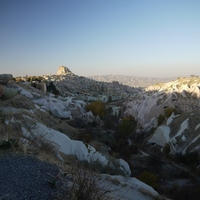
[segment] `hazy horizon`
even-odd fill
[[[74,73],[80,76],[107,75],[125,75],[143,77],[155,77],[162,78],[190,76],[192,74],[200,76],[200,29],[199,24],[200,14],[199,9],[200,5],[200,1],[196,0],[170,0],[166,1],[154,0],[151,1],[147,0],[87,0],[83,1],[79,0],[61,0],[57,1],[51,0],[17,0],[0,0],[0,23],[1,27],[0,36],[1,40],[0,51],[0,73],[10,73],[14,76],[56,74],[58,67],[62,65],[66,66]]]

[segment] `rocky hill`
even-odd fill
[[[199,103],[200,92],[199,87],[200,77],[180,78],[174,81],[164,83],[160,83],[144,88],[136,88],[121,84],[117,81],[109,82],[96,81],[91,79],[73,74],[67,67],[61,66],[58,70],[57,75],[46,75],[42,77],[44,82],[46,82],[47,86],[52,82],[58,92],[59,96],[55,99],[51,97],[45,97],[36,98],[34,97],[33,102],[48,109],[53,115],[60,118],[71,119],[78,117],[87,121],[87,122],[92,120],[99,121],[90,113],[86,113],[85,108],[86,104],[96,100],[100,100],[107,103],[109,99],[111,100],[110,105],[113,115],[120,114],[123,116],[133,116],[139,127],[137,131],[143,130],[147,131],[153,128],[157,128],[160,124],[157,122],[163,117],[163,125],[168,119],[164,116],[167,109],[176,109],[176,114],[179,113],[180,117],[176,116],[173,120],[178,119],[180,124],[185,122],[180,120],[181,119],[187,120],[182,115],[187,115],[188,122],[193,114],[198,115],[200,107]],[[165,141],[162,146],[166,143],[170,143],[173,150],[178,149],[174,152],[180,151],[183,147],[178,145],[189,146],[191,146],[189,141],[193,142],[198,139],[198,135],[196,139],[191,134],[189,135],[190,139],[185,140],[189,143],[186,145],[184,142],[172,145],[171,139],[176,135],[177,130],[170,129],[169,135],[172,138]],[[198,119],[197,123],[192,126],[186,127],[187,131],[198,132]],[[198,143],[192,145],[194,149],[198,150]],[[183,136],[184,133],[180,134],[181,130],[177,134]],[[183,152],[183,153],[187,151],[187,147]],[[35,95],[29,94],[29,97]],[[120,104],[116,103],[120,101],[122,102]]]
[[[69,170],[67,181],[74,180],[72,170],[79,169],[81,164],[86,162],[98,169],[102,168],[108,175],[102,175],[95,184],[99,186],[104,182],[107,186],[106,191],[109,187],[109,196],[113,198],[127,199],[134,195],[138,200],[143,199],[150,200],[160,195],[151,187],[135,178],[130,177],[131,173],[129,164],[123,159],[119,157],[117,158],[109,154],[107,150],[102,151],[97,145],[93,146],[92,142],[86,142],[77,139],[81,137],[82,130],[71,126],[70,122],[77,118],[82,122],[89,126],[94,122],[101,126],[102,120],[91,112],[86,110],[86,102],[79,97],[92,99],[96,99],[100,96],[105,95],[104,90],[100,91],[99,96],[95,97],[93,93],[96,91],[92,88],[98,87],[99,83],[95,83],[91,84],[87,78],[80,78],[72,73],[66,74],[40,77],[25,77],[21,79],[16,78],[13,82],[12,77],[1,85],[0,108],[0,154],[6,152],[22,153],[38,157],[62,167],[61,168],[60,174],[64,176],[63,170]],[[53,80],[54,86],[61,92],[60,94],[52,94],[52,89],[48,93],[43,85],[49,85]],[[25,192],[27,197],[32,197],[28,192],[27,188],[21,188],[19,193],[15,187],[15,192],[11,196]],[[54,178],[53,181],[49,180],[49,184],[54,188],[60,175]],[[130,94],[126,90],[124,93],[121,90],[119,98],[124,98],[124,94]],[[89,92],[90,90],[87,86],[91,87],[91,92],[84,97],[85,89]],[[63,92],[65,86],[69,87],[70,90]],[[73,168],[76,162],[80,162],[77,168]],[[2,195],[5,196],[8,194],[3,192]],[[123,85],[122,88],[130,88]],[[73,183],[67,183],[67,186],[73,184]],[[114,95],[118,94],[118,89]],[[33,184],[37,184],[36,179]],[[119,186],[124,183],[123,187]],[[43,87],[39,87],[41,83]],[[72,160],[69,156],[73,156]],[[38,188],[42,191],[44,189]],[[126,182],[124,179],[126,176]],[[58,180],[63,181],[63,179]]]
[[[123,108],[123,114],[128,116],[130,115],[134,117],[138,122],[142,128],[146,129],[157,128],[154,135],[149,142],[155,143],[162,147],[167,143],[169,143],[171,147],[171,151],[175,153],[180,152],[184,153],[196,150],[196,151],[200,151],[200,146],[198,139],[200,136],[200,123],[199,119],[200,115],[200,77],[194,77],[192,78],[181,78],[174,81],[163,84],[157,84],[149,87],[144,90],[143,93],[138,94],[131,97],[124,103]],[[159,122],[162,117],[163,121]]]
[[[200,135],[200,100],[200,78],[196,77],[179,79],[165,83],[159,83],[145,88],[128,86],[116,81],[108,82],[96,81],[92,79],[76,75],[62,65],[58,70],[57,75],[49,75],[29,77],[17,77],[13,79],[12,75],[0,75],[0,124],[0,132],[1,136],[0,151],[11,148],[29,155],[41,155],[60,163],[65,166],[72,166],[69,156],[73,156],[73,163],[86,162],[94,168],[107,176],[101,175],[102,179],[113,189],[111,193],[112,198],[131,199],[133,194],[136,199],[150,199],[161,198],[154,188],[160,193],[168,196],[173,199],[183,199],[190,194],[184,195],[185,187],[192,188],[193,198],[188,198],[194,200],[200,194],[194,189],[194,185],[200,185],[198,172],[194,175],[187,166],[182,166],[177,160],[177,154],[183,156],[193,153],[198,153],[188,157],[196,158],[191,161],[194,172],[198,168],[199,162],[198,155],[200,151],[199,141]],[[188,158],[178,157],[180,162],[188,163]],[[172,182],[177,185],[177,194],[173,188]],[[187,180],[182,180],[182,173]],[[139,178],[142,182],[135,178]]]

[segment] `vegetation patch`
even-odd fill
[[[138,178],[140,180],[150,186],[154,188],[155,189],[156,189],[158,185],[157,182],[157,175],[154,174],[150,172],[146,171],[145,171],[139,175]]]
[[[86,106],[87,111],[91,111],[96,117],[97,115],[101,118],[103,118],[106,113],[106,104],[103,102],[99,100],[95,101],[91,103]]]

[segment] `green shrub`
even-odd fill
[[[103,102],[99,100],[95,101],[91,103],[86,106],[87,111],[91,111],[96,117],[97,115],[101,118],[103,118],[106,113],[106,104]]]
[[[95,172],[94,170],[90,168],[84,167],[84,165],[81,165],[77,164],[79,165],[72,167],[74,168],[69,168],[69,172],[67,172],[63,175],[71,177],[70,178],[71,183],[69,183],[69,178],[61,178],[62,183],[63,181],[62,187],[60,190],[60,194],[58,194],[58,199],[69,200],[67,199],[74,200],[106,200],[110,198],[106,194],[110,192],[109,187],[105,185],[105,181],[100,179],[99,173]],[[54,187],[54,182],[51,181],[50,184],[51,187]]]
[[[104,117],[103,120],[105,124],[105,127],[108,129],[116,129],[116,128],[118,125],[118,117],[114,116],[110,115],[112,114],[107,113]]]
[[[133,131],[134,129],[134,125],[136,124],[134,118],[132,117],[125,117],[125,119],[124,117],[119,125],[119,133],[121,137],[125,137],[130,135]]]
[[[146,171],[145,171],[139,175],[138,178],[139,180],[154,188],[154,190],[157,186],[157,175],[154,174],[150,172]]]
[[[169,118],[173,112],[176,114],[177,114],[177,110],[176,109],[171,107],[167,107],[166,109],[165,107],[164,114],[166,118]]]
[[[185,154],[185,163],[188,165],[198,164],[198,152],[196,151],[192,152],[190,152]]]
[[[130,153],[133,154],[138,154],[138,145],[136,144],[131,144],[133,145],[129,146]]]
[[[112,101],[112,96],[109,96],[108,99],[107,103],[111,103]]]
[[[81,161],[81,165],[85,167],[86,168],[90,169],[91,171],[95,171],[101,174],[118,175],[126,176],[124,175],[126,175],[124,171],[120,166],[119,161],[114,158],[115,157],[110,157],[108,163],[106,165],[102,164],[99,160],[93,161],[89,163],[86,161]]]
[[[159,126],[164,122],[165,118],[161,113],[158,117],[157,122],[158,126]]]
[[[163,149],[163,151],[167,156],[170,152],[170,145],[167,143],[166,143]]]
[[[7,150],[12,148],[13,147],[18,147],[19,144],[17,143],[19,142],[14,139],[10,139],[8,140],[4,140],[0,142],[0,150]]]
[[[103,198],[103,193],[100,193],[100,189],[98,187],[98,179],[91,171],[86,169],[76,168],[73,178],[73,183],[71,188],[70,189],[70,193],[71,199],[78,200],[80,200],[95,199],[95,195],[96,197],[99,192],[101,197],[101,194]]]
[[[91,142],[93,140],[93,136],[90,132],[84,131],[80,131],[77,136],[76,139],[79,140],[80,140],[87,143]]]
[[[181,163],[185,164],[189,166],[192,166],[196,164],[197,165],[199,161],[198,156],[198,152],[194,151],[195,152],[189,152],[183,155],[182,153],[177,153],[175,156],[175,161]]]
[[[157,155],[153,154],[155,155],[150,155],[148,158],[148,165],[152,168],[158,169],[162,166],[162,162],[161,158]]]

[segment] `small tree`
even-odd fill
[[[101,180],[98,172],[96,172],[91,168],[87,168],[83,166],[85,165],[81,165],[77,164],[79,165],[69,169],[71,170],[66,174],[71,177],[70,178],[71,183],[70,184],[68,178],[67,180],[62,178],[63,183],[63,187],[64,188],[60,189],[64,191],[60,193],[59,199],[82,200],[108,200],[109,198],[107,195],[110,191],[108,187],[103,179]]]
[[[176,109],[171,107],[167,107],[167,109],[166,107],[164,111],[165,117],[169,118],[173,112],[176,114],[177,114],[177,110]]]
[[[103,102],[99,100],[95,101],[91,103],[86,106],[87,111],[91,111],[95,116],[99,115],[100,118],[103,118],[106,113],[106,104]]]
[[[163,149],[163,151],[167,156],[170,152],[170,145],[167,143],[166,143]]]
[[[136,123],[133,117],[126,117],[122,119],[122,121],[119,125],[119,135],[123,137],[129,136],[133,131],[134,129],[134,124]]]
[[[158,117],[157,122],[158,127],[159,126],[164,122],[165,118],[161,113]]]
[[[150,172],[146,171],[143,172],[143,173],[138,176],[138,179],[147,184],[155,189],[156,189],[157,185],[157,176],[154,174]]]
[[[108,99],[108,103],[112,102],[112,96],[109,96]]]

